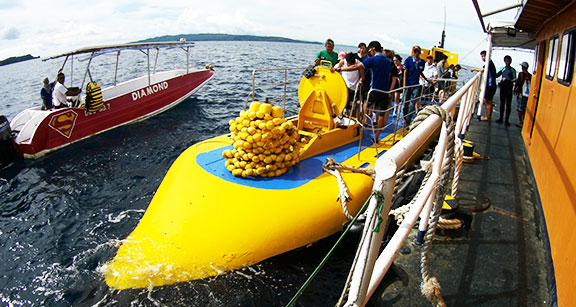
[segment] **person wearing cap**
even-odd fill
[[[511,102],[512,100],[514,83],[516,79],[516,70],[510,66],[513,59],[507,54],[504,58],[505,66],[498,71],[496,75],[497,77],[501,76],[501,80],[499,85],[500,89],[500,118],[495,122],[500,123],[504,122],[506,126],[510,126],[509,119],[511,112]]]
[[[419,84],[420,77],[427,78],[422,74],[425,66],[425,60],[420,59],[421,49],[419,46],[413,46],[412,51],[413,55],[404,61],[404,76],[403,78],[405,83],[404,98],[404,104],[403,108],[405,127],[409,126],[412,120],[412,115],[419,110],[420,102],[421,86],[418,86]]]
[[[496,80],[496,69],[494,63],[490,58],[488,65],[488,71],[487,75],[486,88],[483,100],[486,110],[486,115],[480,119],[483,121],[490,121],[491,119],[493,108],[493,98],[496,92],[497,87]],[[484,50],[480,52],[480,54],[483,61],[486,62],[486,51]],[[470,68],[470,71],[475,71],[484,72],[485,66],[484,67],[480,69],[481,68]]]
[[[325,43],[325,50],[322,50],[318,52],[316,57],[315,64],[316,65],[321,65],[321,61],[323,60],[331,62],[331,66],[334,67],[339,62],[338,57],[338,53],[334,52],[334,41],[331,39],[327,39]]]
[[[528,71],[529,64],[527,62],[523,62],[520,64],[522,71],[518,75],[515,85],[514,91],[516,95],[517,109],[519,121],[516,125],[521,128],[523,125],[526,108],[530,87],[530,84],[532,75]]]
[[[388,93],[382,93],[381,91],[387,92],[396,85],[397,78],[391,78],[393,66],[391,61],[382,53],[383,50],[381,44],[377,41],[371,41],[368,46],[368,53],[370,57],[359,63],[347,67],[339,68],[333,68],[332,71],[350,71],[359,70],[362,80],[364,77],[364,71],[370,69],[371,81],[370,87],[373,91],[368,96],[367,108],[376,110],[377,114],[377,130],[374,141],[377,142],[380,134],[388,119],[390,102]]]
[[[438,77],[437,68],[433,61],[434,60],[433,56],[429,54],[426,58],[426,61],[424,69],[422,73],[424,77],[420,77],[419,83],[424,87],[424,91],[422,96],[428,99],[433,100],[433,95],[435,91],[435,85],[436,81],[435,81]]]

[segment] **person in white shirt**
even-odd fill
[[[424,78],[421,77],[419,81],[422,86],[423,84],[424,90],[423,95],[424,99],[428,99],[431,100],[435,90],[435,85],[436,81],[435,81],[438,77],[437,68],[433,61],[433,56],[428,54],[425,66],[423,72]]]
[[[65,77],[64,73],[60,72],[59,72],[57,76],[57,81],[55,84],[54,89],[52,93],[52,102],[55,108],[61,108],[68,107],[67,99],[66,95],[67,89],[64,85]]]

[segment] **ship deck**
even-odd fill
[[[457,216],[466,223],[460,230],[439,230],[433,242],[430,266],[431,275],[437,277],[442,287],[442,295],[448,306],[535,306],[554,305],[554,288],[545,224],[536,186],[519,128],[514,125],[517,121],[515,109],[512,111],[510,127],[495,122],[499,114],[495,112],[492,122],[472,121],[466,139],[475,143],[475,152],[490,158],[463,164],[457,198],[461,210]],[[414,243],[416,233],[414,229],[390,270],[373,296],[369,305],[382,306],[429,306],[427,299],[420,294],[420,247]]]

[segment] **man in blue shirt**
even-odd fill
[[[490,60],[488,66],[488,70],[487,77],[485,94],[483,100],[486,110],[486,116],[482,117],[481,120],[486,121],[490,121],[491,119],[493,107],[493,98],[496,92],[497,87],[496,80],[496,69],[494,64],[492,60]],[[486,52],[484,49],[480,54],[483,61],[486,62]],[[470,71],[477,71],[484,72],[485,64],[482,69],[476,68],[471,68]]]
[[[368,53],[370,57],[359,63],[350,66],[336,69],[339,71],[347,71],[360,70],[361,78],[364,79],[364,70],[370,70],[371,80],[370,87],[371,91],[368,98],[367,107],[376,111],[377,117],[377,131],[375,137],[375,141],[377,142],[382,129],[388,120],[390,103],[389,97],[388,91],[396,85],[397,78],[390,79],[393,67],[392,62],[382,54],[383,50],[381,44],[377,41],[371,41],[368,46]]]
[[[420,101],[421,87],[419,83],[420,76],[426,79],[422,72],[423,72],[425,65],[425,60],[420,59],[421,49],[419,46],[414,46],[412,50],[413,52],[413,56],[406,59],[404,63],[404,77],[406,89],[404,91],[404,104],[403,109],[405,125],[406,127],[410,125],[413,113],[418,112],[420,105]]]

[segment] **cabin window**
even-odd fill
[[[574,49],[575,45],[574,38],[574,33],[576,33],[576,29],[571,29],[563,34],[560,48],[560,52],[558,72],[558,76],[557,78],[558,82],[564,85],[569,85],[571,81],[573,73],[574,61]]]
[[[550,80],[552,80],[554,75],[556,71],[557,60],[558,48],[558,42],[559,38],[557,34],[556,36],[550,38],[549,43],[548,54],[546,64],[546,78]]]

